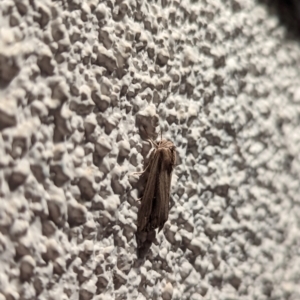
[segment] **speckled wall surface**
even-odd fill
[[[286,29],[255,0],[151,1],[100,1],[0,0],[0,299],[179,299],[260,299],[300,299],[300,156],[300,47],[298,41],[287,38]],[[143,189],[133,172],[141,171],[150,149],[145,132],[152,136],[162,131],[163,137],[172,140],[177,148],[178,162],[173,177],[169,219],[143,259],[137,259],[135,234],[139,197]]]

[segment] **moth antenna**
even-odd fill
[[[159,133],[161,137],[161,141],[162,139],[162,129],[160,127]]]
[[[134,172],[129,175],[135,175],[144,174],[149,167],[150,165],[150,161],[147,166],[143,171],[139,172]]]
[[[150,141],[151,146],[155,146],[153,147],[158,148],[158,144],[153,140],[152,139],[148,139],[149,143]]]

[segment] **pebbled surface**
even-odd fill
[[[290,38],[275,16],[268,14],[267,9],[253,0],[211,1],[106,1],[71,1],[1,0],[0,8],[0,299],[193,299],[299,299],[300,181],[300,140],[299,129],[300,98],[299,43]],[[178,163],[174,175],[169,219],[142,261],[137,258],[135,237],[139,195],[143,188],[132,173],[141,171],[150,149],[145,139],[156,131],[175,143],[178,153]]]

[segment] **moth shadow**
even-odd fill
[[[153,230],[149,232],[138,232],[138,230],[135,234],[137,243],[137,257],[140,259],[146,258],[145,257],[151,247],[152,243],[154,242],[156,238],[156,234],[155,230]],[[137,174],[131,178],[130,182],[131,188],[132,186],[132,191],[135,190],[137,191],[137,199],[135,199],[134,203],[131,204],[135,206],[140,210],[141,203],[141,199],[144,193],[145,186],[147,182],[149,176],[149,172],[148,170],[140,174]]]
[[[153,230],[152,230],[148,232],[136,232],[137,250],[137,257],[140,259],[144,259],[146,255],[151,247],[152,243],[156,240],[156,232],[154,228]]]
[[[157,137],[156,128],[158,125],[158,118],[150,116],[146,116],[143,114],[137,114],[136,119],[136,127],[139,128],[139,133],[142,139],[145,140],[150,139],[148,138],[156,139]]]

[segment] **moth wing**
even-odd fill
[[[158,150],[161,153],[162,157],[160,169],[158,176],[156,191],[153,207],[150,219],[151,219],[151,228],[155,228],[159,227],[159,232],[163,227],[165,222],[167,221],[169,212],[169,204],[171,184],[172,168],[171,162],[173,158],[173,152],[165,148]]]
[[[141,204],[138,214],[138,231],[140,232],[144,230],[148,223],[152,210],[153,203],[153,199],[155,194],[157,178],[158,174],[159,158],[159,153],[158,151],[154,151],[152,158],[150,162],[150,169],[144,193],[142,197]]]

